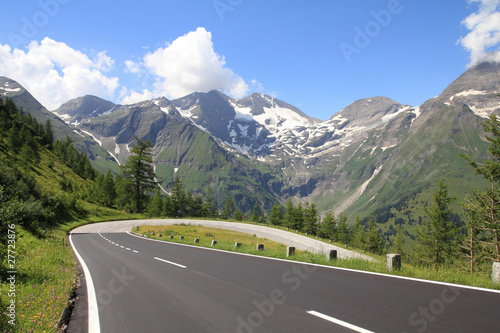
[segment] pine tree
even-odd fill
[[[314,203],[309,205],[307,202],[304,212],[303,217],[304,215],[304,231],[309,234],[314,235],[316,235],[318,230],[318,215],[315,204]]]
[[[259,217],[259,221],[257,222],[264,224],[267,222],[267,218],[264,211],[262,211],[260,216]]]
[[[45,130],[43,138],[43,143],[48,149],[52,150],[53,148],[54,137],[52,127],[51,121],[48,119],[47,118],[45,125]]]
[[[221,218],[226,220],[232,217],[235,209],[234,205],[234,201],[232,197],[230,195],[224,204],[221,216]]]
[[[330,211],[328,211],[325,216],[321,224],[319,229],[319,233],[320,237],[325,238],[334,239],[337,231],[337,220],[334,214]]]
[[[134,184],[135,206],[135,212],[137,213],[142,211],[142,205],[145,200],[147,200],[146,196],[147,192],[156,188],[158,184],[155,180],[156,176],[154,172],[153,161],[153,145],[150,140],[145,142],[136,137],[136,144],[132,147],[130,156],[122,169],[123,174],[132,178]]]
[[[292,198],[289,198],[286,203],[285,206],[284,222],[283,224],[288,227],[294,228],[295,226],[294,220],[295,208],[293,203]]]
[[[278,226],[282,224],[283,220],[283,215],[284,217],[282,206],[276,204],[274,205],[273,206],[271,212],[269,216],[269,222],[273,224]]]
[[[193,193],[188,189],[185,194],[185,196],[184,211],[183,216],[195,216],[193,212],[193,208],[194,198]]]
[[[212,196],[212,188],[209,186],[205,195],[205,199],[203,203],[202,210],[202,215],[203,217],[214,218],[218,217],[218,210],[216,205]]]
[[[174,217],[175,216],[175,212],[173,203],[172,198],[170,195],[166,195],[164,200],[163,207],[163,214],[170,217]]]
[[[367,241],[366,248],[369,252],[377,254],[382,254],[384,250],[385,245],[385,241],[380,233],[380,229],[376,225],[374,217],[370,216],[368,224]]]
[[[233,216],[234,220],[238,221],[242,221],[243,219],[244,214],[237,208],[236,209],[234,212]]]
[[[115,184],[112,173],[108,170],[102,181],[101,188],[103,200],[103,204],[107,207],[112,207],[116,198],[116,193]]]
[[[359,249],[365,250],[366,242],[366,233],[365,228],[361,221],[359,217],[357,217],[357,219],[354,225],[351,240],[351,244],[355,247]]]
[[[488,150],[489,159],[482,163],[477,162],[475,159],[467,155],[460,156],[467,159],[477,174],[481,174],[490,182],[490,186],[486,189],[482,191],[474,191],[474,198],[468,198],[467,203],[469,214],[471,214],[477,219],[477,223],[469,226],[469,237],[476,235],[482,249],[486,251],[485,255],[488,259],[500,262],[500,121],[496,115],[492,114],[482,125],[486,133],[486,138],[490,143]]]
[[[402,258],[406,255],[404,247],[405,240],[404,235],[405,237],[403,230],[401,226],[398,226],[397,231],[392,248],[392,253],[399,254],[400,254]]]
[[[468,265],[468,270],[472,275],[475,271],[476,263],[481,261],[485,254],[481,246],[481,241],[480,218],[477,214],[478,212],[472,200],[468,194],[465,200],[464,209],[466,220],[466,231],[467,233],[459,246],[459,251],[462,256],[466,258]]]
[[[123,175],[118,175],[115,180],[115,187],[117,196],[115,201],[118,208],[128,211],[132,211],[135,209],[134,205],[134,184],[132,178],[128,177],[123,177]]]
[[[423,228],[418,231],[417,239],[421,247],[419,255],[421,260],[429,262],[433,264],[436,270],[439,264],[443,263],[451,254],[454,247],[454,242],[458,231],[451,221],[451,214],[450,205],[456,199],[449,196],[447,185],[442,179],[439,183],[438,188],[433,197],[433,204],[430,210],[426,209],[426,212],[429,217],[426,222]]]
[[[171,192],[172,206],[174,216],[178,217],[182,217],[186,215],[187,211],[186,209],[187,205],[186,193],[184,189],[184,185],[180,177],[176,176]]]
[[[259,218],[260,211],[259,207],[257,203],[255,203],[253,207],[253,210],[250,219],[253,222],[258,222]]]
[[[160,217],[163,213],[163,199],[159,190],[157,190],[154,195],[151,199],[148,204],[148,215],[152,217]]]
[[[18,153],[22,146],[22,141],[19,135],[19,131],[16,125],[14,123],[7,133],[7,141],[9,150],[13,153],[16,154]]]
[[[347,219],[346,215],[342,214],[341,213],[338,217],[338,221],[336,234],[334,240],[340,242],[340,243],[349,244],[351,241],[351,234],[350,229],[347,223]]]
[[[202,196],[199,194],[197,194],[193,196],[193,198],[191,208],[190,216],[195,217],[203,217],[203,204],[204,204]]]

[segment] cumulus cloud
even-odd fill
[[[479,7],[477,12],[473,13],[461,22],[470,32],[459,40],[460,44],[470,53],[470,66],[482,61],[495,61],[500,62],[500,52],[498,52],[498,46],[500,42],[500,0],[468,0],[472,4],[478,4]]]
[[[141,64],[130,60],[126,60],[125,63],[125,72],[127,73],[131,73],[136,74],[140,72],[141,72],[142,68]]]
[[[205,92],[216,89],[226,92],[236,98],[240,98],[249,92],[249,86],[243,79],[226,66],[225,58],[215,52],[211,33],[204,28],[200,28],[178,38],[168,45],[144,56],[142,66],[148,70],[157,77],[154,87],[154,95],[164,95],[170,98],[178,98],[196,91]],[[128,61],[125,66],[129,72],[138,72],[140,67],[136,62]],[[148,91],[143,93],[135,96],[147,95]]]
[[[127,105],[138,103],[142,101],[149,100],[150,100],[156,97],[154,93],[147,89],[143,89],[143,91],[141,92],[134,91],[124,87],[120,93],[120,97],[121,99],[120,104]]]
[[[225,58],[215,52],[211,33],[204,28],[200,28],[176,39],[171,43],[148,53],[137,60],[126,60],[121,67],[123,73],[131,74],[136,79],[137,87],[120,85],[117,77],[109,73],[116,73],[115,61],[104,51],[91,56],[74,49],[62,42],[58,42],[47,37],[40,42],[34,41],[30,42],[26,50],[0,44],[0,75],[9,77],[17,81],[27,89],[49,110],[53,110],[69,100],[89,94],[110,100],[117,100],[122,104],[131,104],[161,96],[172,98],[179,98],[196,91],[203,92],[218,89],[236,98],[244,97],[250,89],[263,90],[262,83],[252,80],[248,83],[226,66]]]
[[[55,41],[49,38],[45,38],[39,43],[33,40],[29,45],[27,51],[12,48],[8,45],[0,45],[0,73],[17,81],[27,89],[48,109],[52,110],[71,99],[87,94],[91,94],[106,98],[112,98],[119,85],[118,78],[106,76],[103,72],[109,71],[114,66],[114,60],[107,56],[105,52],[98,53],[94,60],[81,52],[73,49],[64,43]]]

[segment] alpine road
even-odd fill
[[[500,332],[500,291],[427,281],[375,273],[371,273],[255,256],[147,239],[130,232],[134,226],[154,223],[150,220],[99,223],[87,225],[73,230],[70,235],[70,242],[81,265],[81,284],[68,329],[68,333],[83,332],[95,333],[102,332],[235,332],[240,333],[263,332],[434,332],[438,333],[451,332]],[[294,233],[273,229],[273,233],[280,232],[285,240]],[[249,228],[260,228],[264,234],[268,228],[249,224]],[[155,224],[168,223],[156,219]]]

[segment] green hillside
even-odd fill
[[[474,189],[484,188],[487,184],[482,176],[477,176],[466,160],[460,157],[460,154],[467,154],[482,159],[486,158],[487,142],[485,141],[480,119],[467,107],[454,108],[440,103],[428,106],[429,116],[421,119],[422,123],[414,130],[410,128],[399,146],[385,151],[377,149],[371,154],[360,150],[346,165],[348,170],[362,174],[362,170],[378,167],[374,162],[384,160],[383,168],[371,181],[364,192],[346,212],[352,221],[358,216],[366,220],[371,214],[387,237],[393,238],[396,233],[396,227],[400,224],[412,240],[415,236],[415,232],[426,216],[425,209],[429,204],[440,180],[444,180],[449,186],[449,192],[458,199],[452,207],[457,223],[462,217],[462,203],[467,193],[471,194]],[[376,142],[375,138],[383,133],[375,133],[366,142]]]
[[[96,185],[96,174],[86,156],[71,145],[62,145],[58,142],[51,142],[48,128],[38,122],[27,113],[22,115],[11,100],[4,101],[0,99],[0,249],[1,256],[0,271],[2,283],[0,287],[0,331],[22,332],[37,331],[41,332],[56,331],[60,324],[61,315],[68,304],[68,298],[75,286],[77,269],[72,252],[66,241],[66,233],[72,228],[80,224],[109,219],[130,219],[132,215],[90,202],[92,190]],[[15,275],[15,291],[8,279]],[[11,304],[16,305],[14,310],[6,310]]]

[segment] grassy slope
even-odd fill
[[[40,154],[41,158],[40,163],[32,168],[32,173],[43,193],[52,197],[57,197],[66,202],[75,202],[66,221],[61,221],[58,226],[50,230],[45,230],[40,235],[36,236],[26,231],[20,226],[16,226],[16,237],[15,270],[17,271],[15,289],[16,310],[15,327],[9,324],[4,310],[11,299],[8,295],[9,287],[7,283],[7,258],[2,258],[0,269],[0,274],[2,282],[0,286],[0,303],[2,310],[0,314],[0,331],[13,329],[14,332],[29,331],[47,332],[56,331],[62,314],[67,304],[70,294],[75,286],[77,271],[76,264],[71,249],[67,246],[66,235],[69,230],[77,226],[98,221],[129,219],[134,217],[129,214],[106,208],[78,199],[78,194],[84,192],[91,185],[91,181],[82,179],[56,157],[52,152],[42,149]],[[59,185],[59,181],[63,177],[72,181],[74,194],[63,192]],[[7,158],[6,153],[0,151],[0,158]],[[53,166],[49,167],[50,160]]]
[[[366,217],[372,214],[377,218],[382,230],[386,232],[395,227],[395,219],[403,219],[403,229],[414,235],[419,221],[426,217],[425,208],[431,203],[433,194],[440,179],[448,183],[450,195],[455,196],[457,200],[452,208],[455,213],[461,214],[462,209],[460,204],[467,193],[471,193],[473,189],[482,188],[487,185],[483,178],[475,174],[469,163],[458,155],[462,152],[483,159],[488,145],[482,138],[482,128],[478,119],[469,110],[449,107],[443,104],[439,106],[440,109],[414,132],[407,136],[399,147],[386,150],[376,149],[359,150],[346,164],[345,170],[360,177],[360,184],[368,178],[362,172],[373,167],[374,161],[383,159],[381,154],[385,154],[386,161],[380,173],[371,181],[366,190],[347,212],[351,223],[358,217]],[[376,133],[364,144],[369,146],[370,142],[376,143],[378,135],[383,136],[383,133]]]
[[[223,205],[230,194],[244,211],[250,211],[256,201],[262,208],[270,209],[276,200],[267,187],[267,180],[276,178],[271,168],[261,163],[222,150],[208,134],[196,128],[179,125],[175,125],[168,131],[168,135],[176,140],[178,144],[159,147],[160,151],[155,159],[157,176],[165,182],[161,183],[168,188],[172,186],[175,175],[182,178],[185,187],[195,193],[204,192],[210,185],[219,206]]]

